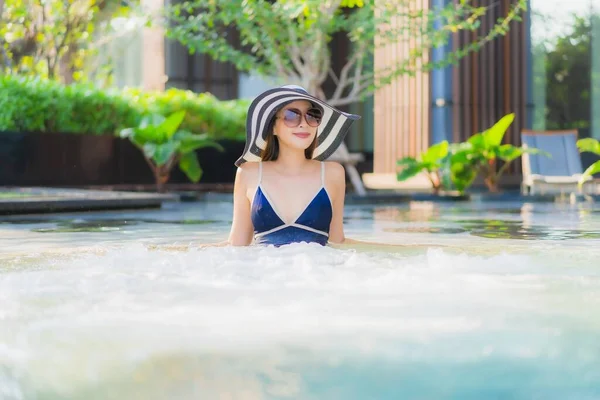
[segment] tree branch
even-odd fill
[[[336,89],[334,93],[330,99],[330,101],[336,101],[340,99],[344,89],[349,85],[348,79],[348,75],[351,69],[358,60],[359,52],[355,52],[345,65],[343,67],[340,73],[340,75]]]
[[[301,57],[301,51],[297,44],[298,42],[298,38],[294,29],[290,26],[288,26],[288,33],[290,37],[290,58],[295,68],[299,75],[303,75],[306,66],[302,64]]]
[[[365,42],[361,42],[360,47],[361,50],[357,53],[361,55],[358,60],[357,67],[356,65],[353,81],[353,87],[350,93],[350,96],[357,96],[360,92],[360,86],[359,82],[362,77],[362,73],[364,58],[365,46],[366,48]]]

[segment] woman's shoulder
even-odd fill
[[[334,161],[325,161],[325,181],[328,186],[338,186],[345,187],[345,170],[343,166],[339,163]]]
[[[238,166],[236,173],[237,178],[245,182],[251,182],[258,177],[259,162],[246,162]]]
[[[332,161],[324,161],[326,173],[326,175],[332,177],[330,178],[338,180],[341,179],[345,179],[345,170],[343,166],[338,162]]]

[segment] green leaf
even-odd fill
[[[180,153],[185,154],[193,151],[197,149],[208,147],[212,147],[222,152],[224,149],[221,144],[211,139],[206,135],[194,135],[190,134],[184,137],[177,137],[181,143],[180,148]]]
[[[163,143],[164,141],[161,135],[160,136],[154,126],[148,126],[144,128],[135,128],[133,136],[129,138],[135,143],[139,145],[143,145],[147,143],[152,142],[159,144]]]
[[[199,162],[195,153],[191,152],[183,154],[179,162],[179,167],[181,171],[185,173],[190,180],[195,183],[199,181],[202,175],[202,170],[200,166]]]
[[[149,159],[154,160],[155,155],[156,153],[157,147],[156,143],[154,143],[148,142],[150,143],[145,143],[142,147],[141,145],[144,155]]]
[[[420,163],[416,158],[412,157],[404,157],[404,158],[397,160],[397,166],[414,166],[420,164]]]
[[[437,163],[442,159],[448,154],[449,145],[447,141],[445,140],[441,142],[433,145],[422,155],[423,162],[432,164]]]
[[[165,121],[165,117],[159,114],[150,114],[152,115],[147,115],[143,117],[138,127],[140,129],[146,129],[151,127],[155,128],[159,126]]]
[[[482,150],[486,149],[486,142],[485,138],[482,133],[478,133],[473,135],[467,139],[467,143],[471,144],[472,146],[472,150]]]
[[[160,124],[159,129],[161,133],[165,136],[167,140],[172,138],[177,131],[182,122],[185,117],[186,112],[184,109],[174,113],[170,115]]]
[[[580,152],[589,152],[594,153],[600,155],[600,143],[597,139],[591,138],[585,138],[583,139],[579,139],[577,142],[577,146]]]
[[[129,138],[135,135],[135,129],[133,128],[126,128],[119,131],[119,137],[124,138]]]
[[[484,139],[487,147],[496,147],[501,145],[504,136],[507,130],[512,123],[515,117],[514,113],[510,113],[503,117],[490,128],[483,133]]]
[[[502,160],[506,162],[511,162],[519,157],[525,152],[523,148],[517,147],[510,144],[500,145],[496,152],[497,156]],[[529,152],[533,153],[536,151],[531,151]]]
[[[399,181],[403,181],[415,176],[420,173],[423,169],[422,165],[418,164],[417,165],[409,166],[405,168],[400,172],[397,175],[397,180]]]
[[[469,187],[470,187],[476,177],[478,172],[476,167],[472,164],[468,163],[455,163],[451,165],[451,180],[454,185],[458,191],[462,193]]]
[[[579,186],[583,185],[584,182],[590,178],[595,174],[600,173],[600,161],[598,161],[588,167],[584,172],[579,181]]]
[[[178,149],[180,144],[181,143],[174,141],[169,142],[157,145],[154,154],[153,159],[158,166],[166,164],[171,158]]]

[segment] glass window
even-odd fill
[[[600,0],[531,0],[531,60],[532,64],[531,95],[532,102],[531,127],[536,130],[548,130],[577,129],[580,137],[600,137]]]

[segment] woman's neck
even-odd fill
[[[302,170],[303,170],[310,161],[306,158],[304,150],[293,149],[282,146],[280,146],[279,153],[276,162],[278,164],[285,170],[293,174]]]

